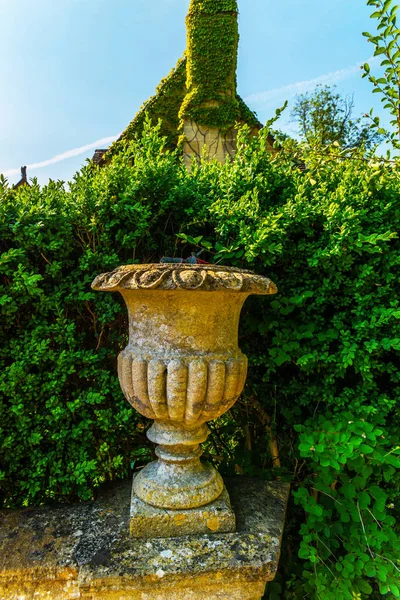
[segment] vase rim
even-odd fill
[[[119,291],[128,290],[187,291],[216,292],[220,291],[264,295],[274,294],[278,291],[276,285],[269,279],[252,271],[229,266],[210,264],[166,263],[150,263],[148,264],[139,264],[123,265],[108,273],[104,273],[96,277],[92,284],[92,289],[100,291]]]

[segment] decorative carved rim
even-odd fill
[[[266,277],[256,274],[251,271],[230,267],[215,265],[193,265],[184,263],[174,264],[155,264],[131,265],[122,266],[109,273],[102,274],[95,278],[92,284],[92,289],[103,291],[142,290],[178,290],[215,292],[216,291],[226,291],[265,295],[278,293],[276,285]]]

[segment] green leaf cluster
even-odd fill
[[[295,500],[307,513],[307,522],[300,527],[301,539],[299,557],[309,561],[316,566],[314,573],[307,574],[305,587],[311,590],[320,589],[320,595],[328,600],[337,597],[338,592],[344,598],[351,598],[352,594],[369,595],[373,592],[372,584],[374,579],[381,595],[391,592],[393,597],[400,597],[399,574],[396,564],[399,552],[399,538],[395,528],[396,520],[390,495],[390,483],[400,468],[400,447],[394,446],[396,440],[392,437],[389,429],[380,426],[381,420],[378,416],[364,418],[345,412],[340,420],[333,414],[326,414],[294,427],[299,434],[299,449],[301,457],[306,458],[313,467],[308,488],[303,486],[294,492]],[[330,589],[329,583],[336,581],[336,590]]]
[[[397,23],[398,7],[393,0],[367,0],[367,5],[372,8],[371,18],[377,22],[377,29],[375,33],[363,32],[363,34],[375,48],[374,56],[379,58],[383,72],[376,76],[371,72],[371,67],[367,62],[362,66],[363,72],[363,77],[367,77],[373,86],[373,93],[379,93],[384,107],[391,116],[392,131],[387,131],[382,127],[379,116],[374,116],[372,109],[369,114],[372,124],[379,135],[383,135],[395,148],[399,148],[400,138],[400,30]]]

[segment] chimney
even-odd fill
[[[226,158],[234,155],[236,148],[236,135],[235,124],[239,119],[240,113],[236,90],[236,76],[238,45],[238,7],[237,0],[191,0],[186,22],[187,28],[187,45],[186,49],[187,65],[187,92],[180,109],[179,115],[183,123],[183,153],[186,166],[190,170],[193,158],[200,160],[204,156],[207,160],[215,159],[220,162],[225,162]]]

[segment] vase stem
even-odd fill
[[[223,490],[224,485],[221,477],[211,465],[200,461],[202,450],[199,444],[207,439],[209,432],[208,427],[204,424],[197,427],[188,428],[179,423],[156,421],[148,432],[147,437],[153,442],[157,443],[156,453],[158,460],[148,465],[134,478],[134,491],[140,499],[156,507],[175,510],[192,508],[196,508],[211,503],[219,497]]]

